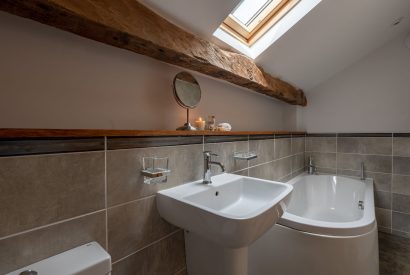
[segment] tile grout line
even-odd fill
[[[292,134],[291,136],[291,158],[292,156],[291,163],[291,173],[292,175],[295,171],[296,173],[296,167],[292,167],[294,166],[294,159],[296,159],[297,153],[292,152],[294,151],[294,138]],[[303,161],[304,163],[304,159],[303,157]]]
[[[406,231],[398,230],[394,230],[394,231],[406,234],[407,236],[408,234],[409,236],[410,232]],[[397,236],[401,236],[393,233],[392,233],[390,234]]]
[[[391,175],[393,178],[393,175],[399,176],[410,177],[410,175],[408,174],[395,174],[383,172],[373,171],[367,171],[367,172],[376,174]],[[360,172],[360,170],[350,169],[341,169],[339,170],[347,171]],[[320,167],[323,168],[328,168],[326,167]],[[399,194],[401,193],[396,193]]]
[[[287,177],[292,175],[294,173],[292,172],[278,179],[277,181],[280,181],[286,178]]]
[[[293,153],[293,137],[291,134],[291,156]],[[289,174],[292,174],[293,170],[293,157],[292,155],[291,164],[291,173]]]
[[[338,141],[339,135],[337,132],[336,135],[335,140],[336,144],[336,158],[335,162],[336,166],[336,176],[338,176],[339,175],[338,170],[339,169],[338,164]]]
[[[80,215],[66,219],[58,221],[44,225],[29,229],[15,233],[1,237],[0,236],[0,241],[5,239],[14,237],[28,233],[46,228],[57,225],[67,222],[77,219],[100,213],[106,211],[106,209],[101,209],[96,211],[95,211]]]
[[[352,155],[369,156],[376,156],[387,157],[391,157],[391,155],[381,154],[372,154],[354,153],[338,152],[334,151],[307,151],[305,152],[312,153],[316,153],[331,154],[335,154]],[[399,155],[395,157],[397,157],[410,158],[409,156],[399,156]]]
[[[127,255],[113,262],[112,261],[112,266],[113,265],[124,260],[145,249],[162,241],[183,230],[179,228],[174,231],[155,241]]]
[[[306,155],[307,141],[308,143],[307,138],[307,136],[305,136],[304,139],[305,139],[304,150],[303,155],[304,153],[303,158],[303,165],[305,171],[306,169]]]
[[[247,144],[248,148],[248,154],[250,151],[250,135],[248,135],[248,140]],[[247,160],[247,176],[249,176],[249,170],[250,164],[250,160]]]
[[[271,163],[277,161],[292,157],[297,155],[301,155],[303,153],[300,153],[298,154],[285,156],[280,158],[276,159],[261,163],[251,166],[247,167],[250,168],[255,168],[255,167]],[[245,169],[240,169],[243,170]]]
[[[410,215],[410,212],[404,212],[391,209],[392,212],[394,212],[402,214]]]
[[[156,194],[154,194],[147,196],[138,198],[133,200],[121,203],[111,206],[107,207],[107,210],[109,210],[119,207],[129,204],[144,200],[152,198],[156,196]],[[172,188],[171,186],[170,188]]]
[[[186,265],[185,267],[177,271],[174,275],[177,275],[183,271],[187,269]]]
[[[105,195],[105,234],[106,248],[107,252],[109,250],[108,235],[108,201],[107,174],[107,138],[105,135],[104,140],[104,175]]]
[[[392,187],[393,183],[394,165],[394,156],[393,158],[394,150],[394,135],[392,132],[391,139],[391,175],[390,194],[390,207],[392,212],[391,213],[390,220],[391,224],[390,229],[390,234],[394,233],[393,232],[393,202]]]
[[[391,173],[381,172],[368,170],[367,172],[369,173],[380,174],[385,175],[389,175],[393,176],[392,175]],[[339,170],[346,171],[359,172],[362,170],[348,169],[341,169]],[[410,178],[410,175],[400,174],[396,174],[394,175],[405,176],[409,176]]]

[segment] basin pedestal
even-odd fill
[[[220,246],[213,242],[208,240],[193,232],[184,231],[185,241],[188,275],[247,275],[248,273],[248,247],[233,249]]]

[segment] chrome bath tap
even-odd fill
[[[311,175],[315,174],[316,170],[316,168],[313,164],[313,160],[311,156],[309,156],[308,172],[309,175]]]
[[[361,162],[361,178],[359,179],[364,180],[366,179],[365,173],[365,169],[364,162]]]
[[[219,162],[212,161],[212,156],[219,156],[209,151],[205,151],[204,154],[204,164],[203,183],[206,184],[210,184],[212,183],[211,178],[211,165],[216,165],[220,167],[223,173],[224,171],[225,173],[225,169],[223,164]]]

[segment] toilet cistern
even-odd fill
[[[108,275],[111,271],[111,256],[96,242],[91,242],[80,246],[61,253],[7,274],[6,275],[62,275]]]

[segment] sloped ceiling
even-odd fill
[[[256,63],[262,66],[266,71],[287,81],[301,88],[308,93],[314,87],[399,35],[410,30],[410,0],[324,0],[323,1],[256,59]],[[155,0],[141,0],[141,2],[172,22],[201,37],[218,43],[223,47],[227,46],[212,37],[213,32],[241,0],[175,0],[171,1]],[[400,24],[393,26],[394,21],[403,17]]]

